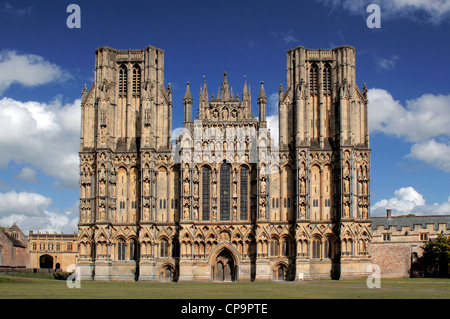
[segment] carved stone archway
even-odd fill
[[[213,261],[211,265],[212,279],[214,281],[220,281],[231,282],[237,280],[237,265],[232,253],[227,248],[223,248],[219,253]]]

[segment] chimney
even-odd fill
[[[387,218],[390,219],[391,219],[391,209],[387,209]]]

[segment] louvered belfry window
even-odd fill
[[[125,95],[127,92],[127,70],[125,65],[122,65],[119,69],[119,91],[119,95]]]
[[[318,68],[317,64],[313,63],[311,66],[310,73],[310,90],[312,95],[317,95],[318,91]]]
[[[133,90],[133,94],[140,94],[141,88],[141,70],[138,64],[133,67],[133,81],[132,86]]]

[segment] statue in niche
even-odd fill
[[[184,196],[189,196],[189,182],[190,181],[186,180],[184,182]]]
[[[300,192],[301,194],[305,193],[306,185],[305,187],[306,182],[304,178],[303,177],[300,181]]]
[[[199,187],[198,182],[196,183],[194,183],[194,196],[198,196],[199,194],[198,189]]]
[[[99,207],[99,219],[103,220],[104,218],[105,220],[105,208],[103,205]]]
[[[227,108],[225,108],[222,113],[222,120],[228,120],[228,117],[229,113]]]
[[[144,206],[143,212],[143,216],[144,220],[148,220],[149,218],[149,208],[148,206]]]
[[[348,193],[349,191],[349,186],[350,182],[348,178],[345,178],[344,181],[344,193]]]
[[[105,181],[103,180],[100,181],[99,190],[99,195],[101,196],[105,196]]]
[[[264,204],[261,206],[260,207],[260,217],[261,219],[265,219],[266,217],[266,208]]]
[[[197,220],[198,218],[198,208],[196,207],[194,207],[194,220]]]
[[[261,181],[260,190],[261,188],[261,194],[265,194],[266,192],[266,182],[264,177]]]
[[[144,182],[144,196],[149,196],[150,192],[150,188],[149,181],[147,178]]]
[[[183,218],[185,219],[189,219],[189,208],[186,206],[185,205],[183,212]]]

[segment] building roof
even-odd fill
[[[429,215],[427,216],[403,216],[381,217],[372,217],[372,229],[376,230],[379,226],[383,226],[387,229],[391,226],[396,226],[399,231],[403,225],[412,229],[416,225],[421,225],[422,228],[426,228],[426,224],[433,224],[436,231],[439,224],[446,224],[447,230],[450,230],[450,215]]]

